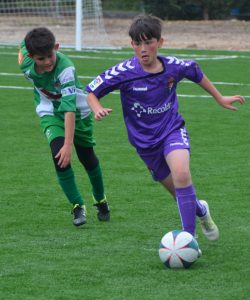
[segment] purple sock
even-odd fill
[[[183,230],[184,230],[190,233],[194,236],[195,235],[196,221],[196,207],[197,209],[196,196],[195,191],[193,185],[183,188],[176,188],[176,196],[179,212],[181,218],[182,226]]]
[[[196,215],[199,217],[203,217],[206,213],[206,208],[203,204],[202,205],[198,199],[196,201],[197,205],[196,206]]]
[[[206,209],[204,205],[200,203],[200,202],[196,197],[196,216],[201,217],[203,217],[206,213]],[[196,192],[193,186],[194,195],[195,193],[196,195]]]

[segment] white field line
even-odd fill
[[[189,95],[185,94],[178,94],[178,97],[191,98],[212,98],[212,96],[208,95],[195,95],[187,94]],[[31,87],[14,86],[1,86],[0,84],[0,89],[8,89],[25,90],[33,90],[33,88]],[[121,93],[119,92],[112,92],[112,94],[118,95]],[[245,96],[244,94],[244,98],[250,98],[250,96]]]
[[[19,73],[8,73],[0,72],[0,76],[9,76],[20,77],[24,77],[24,76],[21,72]],[[92,76],[78,76],[78,78],[85,79],[93,79],[96,77]]]
[[[67,56],[70,58],[87,59],[90,60],[88,59],[97,60],[117,60],[119,61],[123,59],[124,58],[112,57],[97,56],[85,55],[74,55],[68,54]],[[17,55],[18,50],[17,52],[0,52],[0,55],[6,55],[17,56]]]
[[[213,56],[215,57],[209,56],[197,56],[198,55],[194,56],[194,58],[195,61],[208,60],[220,60],[231,59],[246,58],[250,58],[250,56],[246,56],[246,57],[234,55],[228,56]],[[72,58],[83,59],[103,60],[116,60],[120,61],[121,59],[122,58],[112,57],[103,57],[82,55],[70,55],[69,53],[68,57]],[[190,57],[190,55],[185,55],[186,58]],[[177,57],[180,55],[176,55]],[[175,55],[170,55],[173,56]]]
[[[236,59],[242,58],[246,59],[250,59],[250,56],[244,55],[238,54],[240,55],[233,54],[235,55],[222,55],[216,54],[218,55],[212,54],[208,55],[204,54],[174,54],[160,53],[161,55],[172,56],[180,57],[191,58],[195,60],[215,60]],[[111,57],[86,55],[78,55],[68,54],[67,56],[71,58],[85,59],[102,60],[122,60],[123,58],[114,57],[113,55],[125,55],[123,54],[129,55],[133,55],[133,52],[127,51],[121,51],[123,52],[115,51],[110,51],[106,53],[110,55],[111,55]],[[17,54],[18,50],[15,52],[0,52],[0,54],[8,55],[17,56]],[[95,51],[91,51],[92,54],[93,53],[105,53],[104,51],[99,51],[101,52]],[[89,53],[90,53],[90,51],[85,51]]]
[[[237,86],[250,86],[250,83],[243,83],[227,82],[214,82],[212,83],[216,85],[220,85]],[[19,77],[23,77],[23,74],[21,73],[10,73],[0,72],[0,76],[10,76]],[[79,75],[78,78],[83,79],[93,79],[96,77],[92,76],[83,76]],[[190,83],[192,84],[193,82],[186,80],[184,80],[179,83],[185,83],[190,84]]]

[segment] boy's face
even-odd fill
[[[59,46],[59,44],[55,44],[55,46],[53,50],[49,53],[45,55],[38,55],[36,54],[32,56],[30,56],[34,61],[36,65],[36,72],[40,74],[44,73],[45,72],[50,72],[54,69],[56,62],[56,51],[58,50]]]
[[[151,38],[153,39],[148,39],[137,42],[137,41],[132,40],[131,44],[140,63],[143,67],[149,68],[154,65],[157,59],[158,48],[162,47],[163,41],[163,37],[158,40],[155,38]]]

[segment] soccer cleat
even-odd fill
[[[73,223],[75,226],[79,226],[82,225],[86,223],[86,210],[85,206],[81,206],[78,204],[76,204],[73,209],[72,211],[73,217]]]
[[[200,203],[204,205],[206,208],[206,214],[204,217],[200,217],[200,221],[203,234],[207,237],[208,240],[215,241],[219,239],[219,230],[217,226],[212,219],[211,215],[210,214],[208,203],[204,200],[200,200]]]
[[[105,197],[105,199],[102,200],[94,204],[95,207],[96,205],[97,213],[97,217],[99,221],[109,221],[110,219],[110,210],[108,204]]]

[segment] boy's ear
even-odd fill
[[[59,43],[56,43],[54,47],[54,49],[56,52],[59,48]]]
[[[131,40],[131,45],[134,50],[134,48],[135,44],[134,46],[134,42],[135,41]]]
[[[164,42],[164,40],[162,36],[159,40],[158,44],[158,48],[161,48]]]

